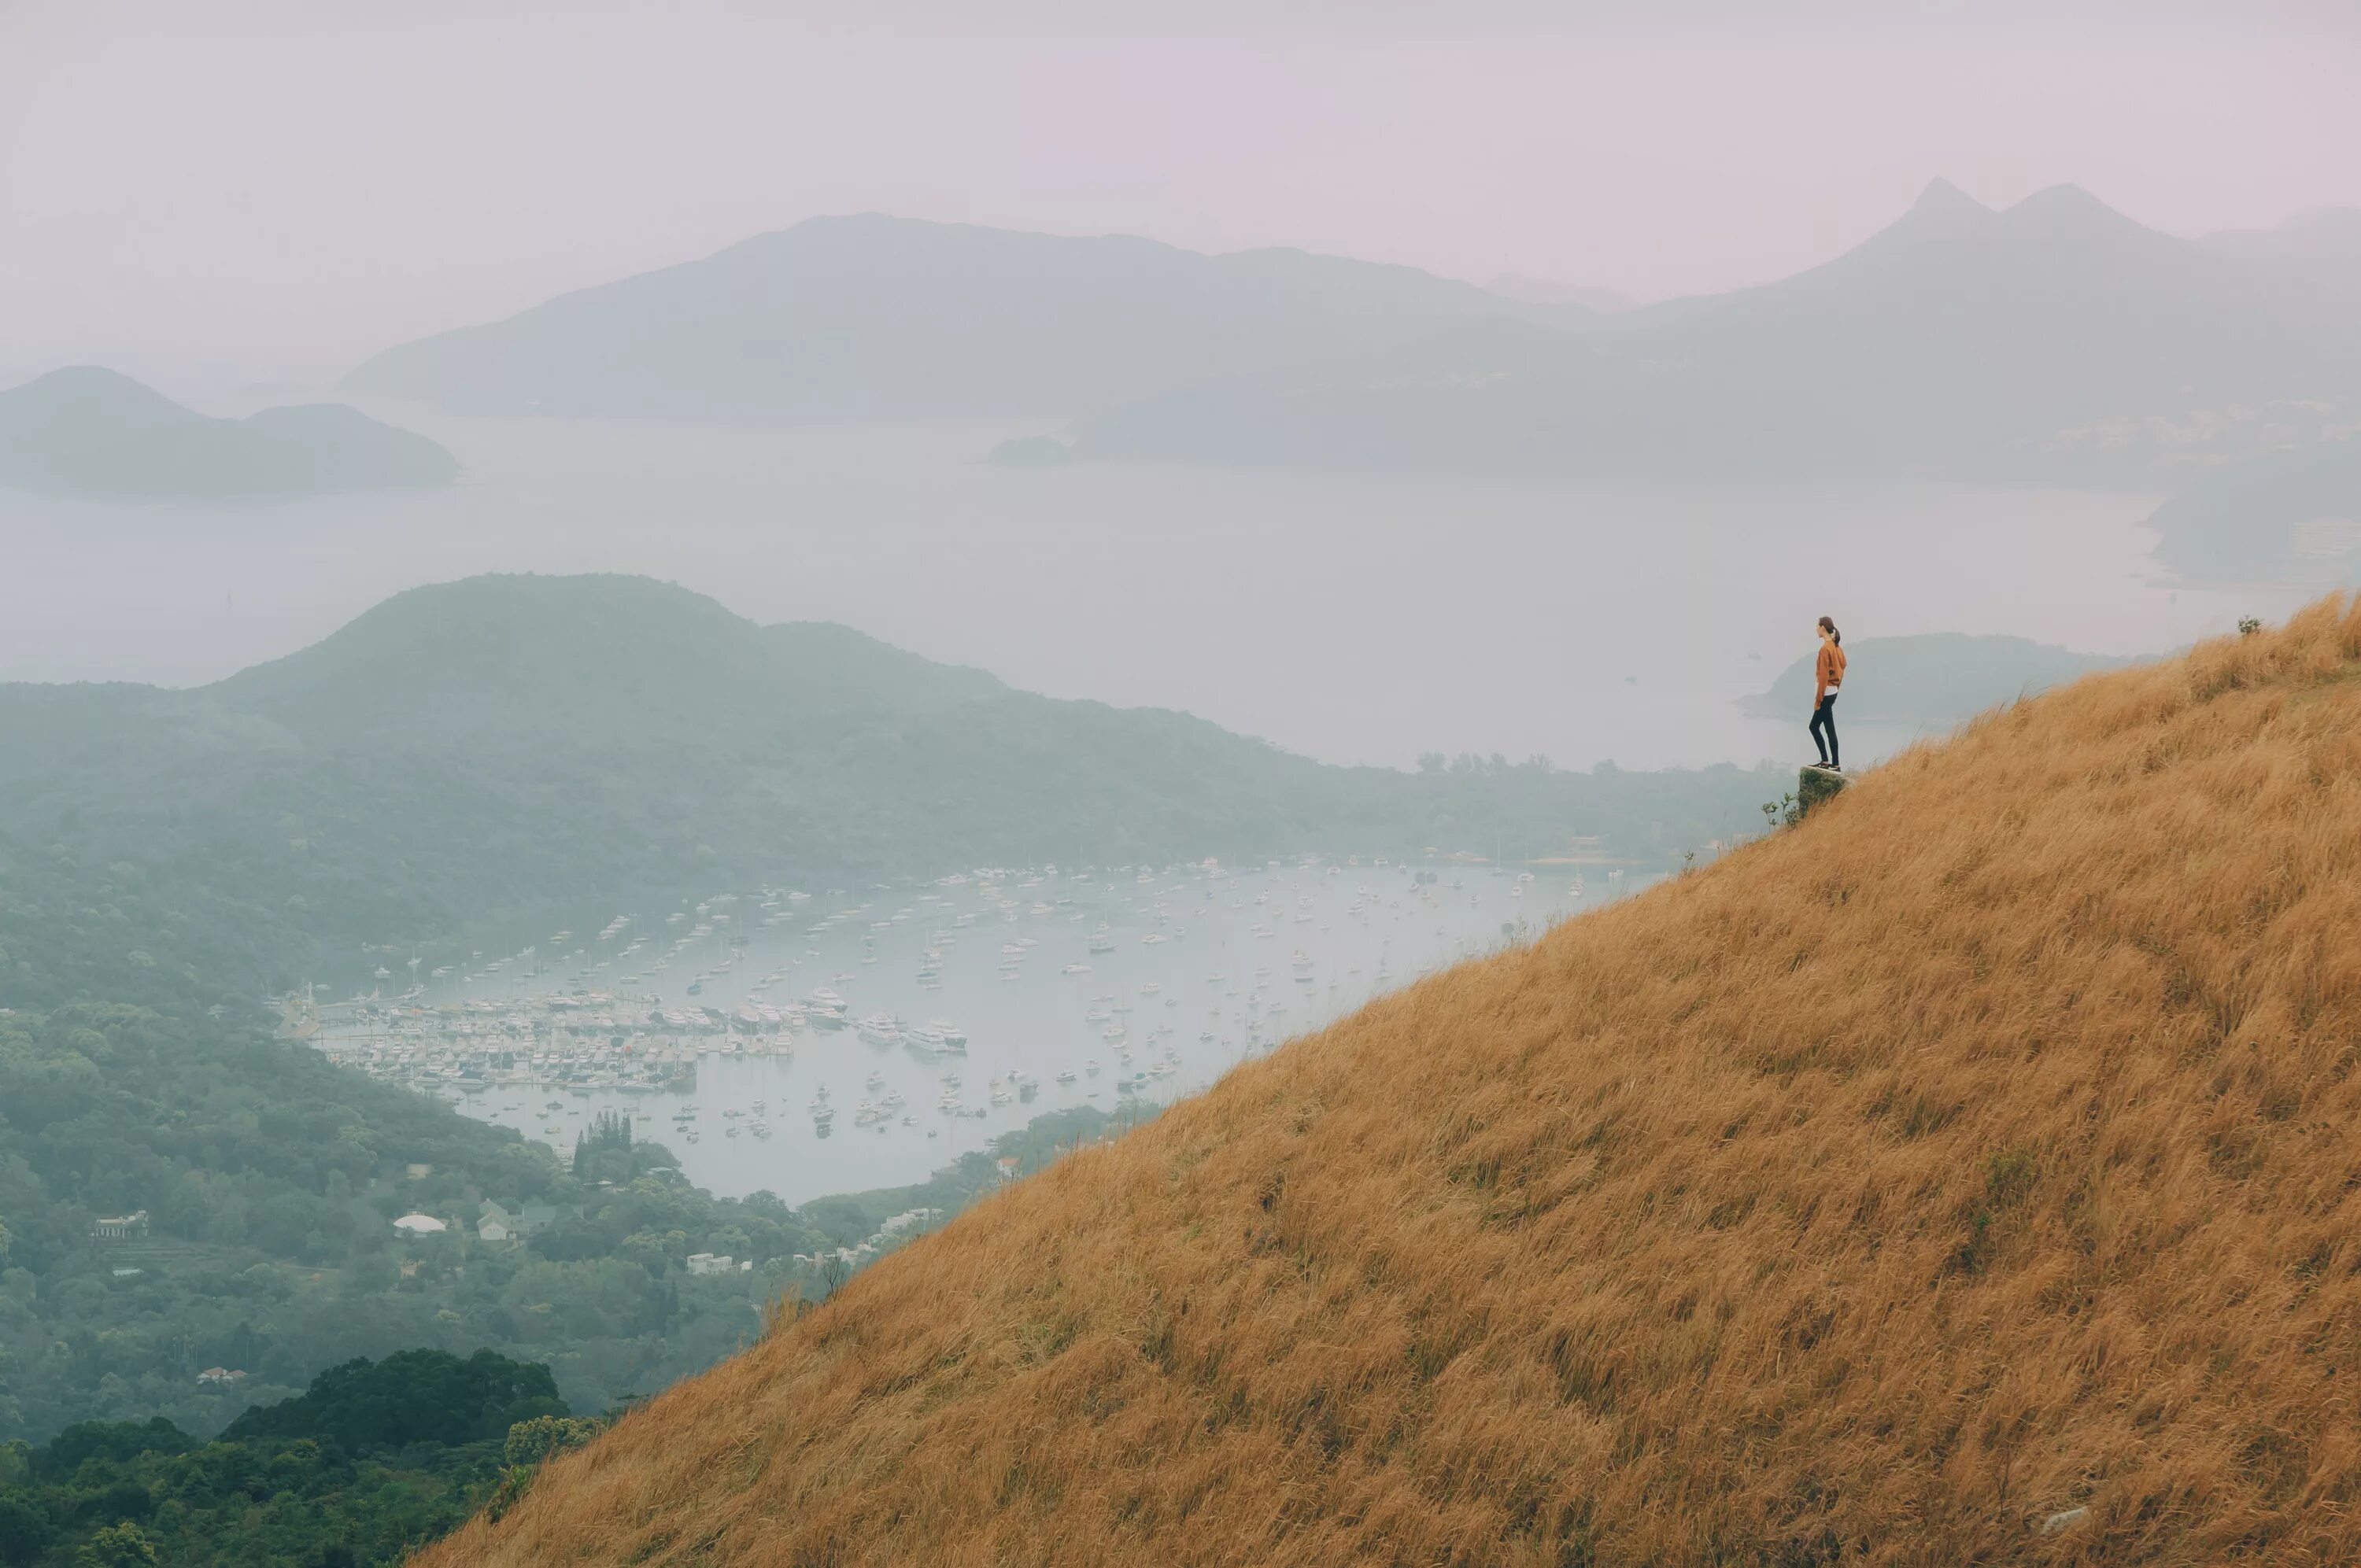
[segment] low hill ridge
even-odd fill
[[[651,1400],[589,1449],[555,1464],[498,1524],[479,1520],[423,1556],[424,1564],[866,1563],[1542,1563],[2350,1561],[2360,1548],[2361,1078],[2361,609],[2332,597],[2273,632],[2203,644],[2179,660],[2088,677],[1902,755],[1799,826],[1509,954],[1437,975],[1233,1074],[1116,1145],[1085,1150],[879,1265],[734,1361]]]
[[[426,437],[383,423],[343,404],[313,404],[267,408],[242,419],[214,418],[180,405],[143,384],[103,367],[62,367],[0,394],[0,483],[54,492],[130,499],[198,499],[446,483],[458,476],[460,466],[449,452]]]
[[[1828,261],[1781,280],[1717,296],[1663,301],[1577,336],[1502,318],[1441,328],[1406,347],[1307,372],[1173,389],[1133,403],[1084,413],[1071,430],[1077,457],[1366,467],[1548,468],[1642,477],[1703,474],[2037,479],[2170,477],[2204,450],[2219,410],[2307,400],[2341,407],[2361,390],[2361,309],[2349,293],[2268,272],[2222,252],[2144,227],[2075,186],[2055,186],[1996,212],[1938,181],[1900,219]]]
[[[1577,834],[1628,861],[1731,834],[1780,784],[1777,771],[1572,772],[1498,759],[1420,773],[1323,764],[1178,710],[1120,707],[1015,690],[983,671],[937,663],[829,623],[757,624],[683,587],[628,576],[489,576],[408,590],[309,648],[201,689],[0,684],[0,839],[46,844],[62,819],[83,825],[93,857],[167,861],[219,886],[301,894],[313,936],[419,939],[533,901],[677,895],[683,885],[815,885],[998,865],[1168,863],[1215,855],[1234,862],[1313,850],[1410,856],[1428,848],[1521,856],[1565,853]]]

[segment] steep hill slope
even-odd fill
[[[566,295],[511,318],[395,346],[354,370],[347,385],[479,412],[796,420],[1068,414],[1202,378],[1227,376],[1398,343],[1456,315],[1517,315],[1571,325],[1590,318],[1582,306],[1532,306],[1414,269],[1273,248],[1213,257],[1133,236],[1065,237],[870,214],[816,218],[695,261]]]
[[[456,459],[432,440],[386,424],[337,403],[264,409],[240,421],[199,414],[126,377],[93,366],[59,369],[0,394],[0,482],[39,489],[126,498],[181,498],[307,492],[448,482],[460,472]]]
[[[2361,1547],[2361,617],[2331,599],[2275,633],[2202,645],[2180,661],[2086,678],[1890,762],[1801,826],[1507,956],[1444,973],[1245,1069],[1122,1143],[1084,1151],[884,1263],[738,1359],[656,1399],[550,1473],[497,1525],[478,1522],[424,1557],[425,1563],[1830,1563],[2350,1561]]]

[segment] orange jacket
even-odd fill
[[[1839,686],[1848,663],[1840,646],[1831,641],[1823,641],[1819,649],[1816,664],[1817,687],[1815,696],[1815,707]]]

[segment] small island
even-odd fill
[[[1038,467],[1062,466],[1075,461],[1077,455],[1071,443],[1053,435],[1034,435],[1006,439],[997,444],[987,455],[986,462],[996,466],[1016,467]]]
[[[0,484],[53,493],[125,499],[207,499],[445,484],[457,477],[461,466],[450,452],[426,437],[384,423],[344,404],[323,403],[265,409],[243,419],[214,418],[187,408],[128,377],[98,367],[69,367],[0,393]]]

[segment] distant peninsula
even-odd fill
[[[454,455],[430,439],[380,422],[345,405],[329,403],[269,408],[239,420],[203,415],[117,372],[86,366],[60,368],[0,394],[0,484],[49,492],[132,499],[187,499],[305,493],[448,483],[461,472]]]
[[[1845,683],[1840,718],[1945,729],[1986,709],[2074,680],[2084,674],[2133,663],[2131,659],[2085,653],[2011,636],[1937,633],[1858,640],[1846,645],[1853,662]],[[1807,654],[1783,670],[1767,691],[1741,699],[1742,709],[1757,718],[1793,718],[1799,725],[1813,706],[1813,660]]]
[[[2361,561],[2361,435],[2290,447],[2213,471],[2163,504],[2147,521],[2158,537],[2158,558],[2191,580],[2223,583],[2345,580]]]

